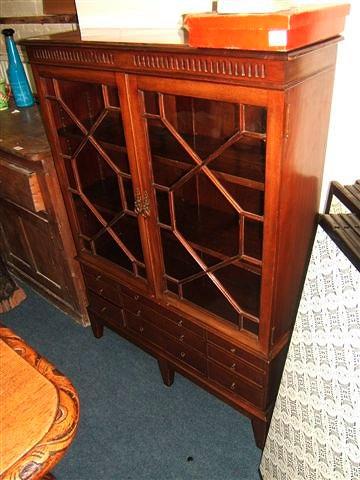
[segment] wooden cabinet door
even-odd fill
[[[63,261],[61,257],[62,253],[59,249],[59,243],[54,237],[51,226],[45,218],[33,214],[10,204],[2,200],[0,202],[0,214],[3,239],[5,246],[5,253],[7,262],[36,281],[43,285],[58,296],[66,298],[64,294],[64,289],[66,292],[67,277],[62,267]]]
[[[78,71],[58,68],[46,69],[40,76],[40,91],[46,107],[47,121],[53,136],[54,155],[61,181],[80,258],[91,263],[101,269],[105,268],[117,275],[125,281],[147,289],[149,285],[147,277],[146,256],[143,249],[142,230],[142,216],[139,220],[139,183],[128,146],[128,139],[131,135],[123,120],[123,105],[115,81],[115,74],[110,72]]]
[[[268,226],[264,226],[272,195],[267,196],[266,178],[269,166],[274,167],[276,158],[268,153],[275,150],[268,133],[274,130],[276,117],[273,100],[266,90],[169,79],[160,79],[140,76],[131,78],[129,87],[137,138],[142,147],[138,161],[144,173],[141,177],[150,179],[147,187],[154,206],[153,221],[157,230],[158,251],[154,252],[154,261],[158,263],[161,289],[166,301],[187,312],[195,311],[221,319],[226,323],[257,338],[259,334],[263,291],[269,288],[271,281],[269,268],[264,279],[265,257],[272,256],[265,248],[265,243],[274,243],[271,217]],[[263,233],[267,227],[267,239]]]

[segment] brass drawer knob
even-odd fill
[[[233,363],[230,368],[234,370],[236,367],[236,363]]]
[[[179,336],[179,341],[183,342],[184,338],[184,334],[183,334]]]
[[[102,277],[101,273],[100,275],[99,273],[96,277],[96,280],[100,280]]]
[[[105,312],[107,309],[106,305],[105,307],[104,305],[101,309],[101,313]]]
[[[139,295],[134,295],[134,299],[135,301],[139,300]]]
[[[98,291],[98,294],[101,295],[103,293],[104,289],[102,288],[101,287]]]
[[[138,311],[137,309],[136,315],[138,318],[141,314],[141,309],[139,309]]]
[[[180,320],[177,322],[177,324],[179,327],[182,326],[183,322],[184,321]]]
[[[230,351],[232,353],[236,353],[236,348],[231,348]]]
[[[141,326],[139,329],[139,332],[142,333],[144,332],[144,327]]]
[[[182,351],[180,354],[181,358],[184,358],[186,355],[186,353]]]
[[[235,390],[236,386],[236,383],[234,382],[230,385],[230,389],[233,390]]]

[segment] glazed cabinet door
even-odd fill
[[[268,152],[268,132],[274,125],[275,117],[268,93],[264,90],[196,82],[139,77],[129,80],[129,90],[133,100],[135,124],[144,137],[143,152],[147,151],[148,159],[141,159],[141,164],[150,165],[149,193],[155,206],[154,218],[159,250],[153,254],[159,259],[160,289],[166,301],[189,313],[196,312],[196,317],[215,318],[257,340],[259,336],[263,293],[269,288],[270,278],[264,278],[265,247],[264,230],[267,195],[266,187],[267,161],[273,161]],[[266,241],[271,241],[273,231],[268,227]]]
[[[80,259],[116,274],[125,281],[145,289],[149,288],[146,263],[141,232],[142,228],[137,201],[139,195],[139,183],[137,173],[132,161],[127,138],[129,134],[124,126],[122,99],[115,82],[115,74],[111,72],[82,71],[44,67],[40,72],[38,81],[45,106],[49,130],[55,150],[54,155],[61,178],[62,188],[65,198]]]

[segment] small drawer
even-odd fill
[[[44,211],[45,207],[39,184],[38,178],[36,173],[18,166],[18,165],[0,160],[0,197],[7,199],[34,212]]]
[[[90,268],[84,265],[82,265],[86,287],[98,295],[103,297],[119,306],[122,306],[122,299],[120,291],[120,287],[112,280],[105,276],[97,270]]]
[[[125,311],[124,314],[126,327],[132,332],[137,334],[137,336],[147,340],[156,345],[162,347],[164,343],[163,333],[157,328],[153,325],[147,322],[140,317],[133,314],[129,312]]]
[[[164,324],[164,330],[175,338],[177,339],[177,341],[193,348],[206,355],[206,344],[205,339],[199,336],[186,328],[183,327],[182,324],[176,323],[169,319],[165,319],[168,320]]]
[[[264,385],[265,373],[261,370],[251,365],[247,362],[234,355],[229,354],[213,345],[209,344],[208,347],[208,356],[219,363],[223,366],[231,370],[235,373],[240,374],[261,387]]]
[[[168,352],[179,360],[185,363],[191,367],[206,375],[207,367],[207,362],[205,357],[195,350],[182,343],[178,342],[167,337],[166,342],[166,348]]]
[[[138,301],[139,301],[143,302],[147,300],[142,296],[130,289],[124,286],[122,286],[122,292],[126,295],[131,299],[137,302]]]
[[[226,351],[242,359],[264,371],[266,370],[266,362],[260,358],[257,357],[235,345],[211,333],[208,333],[208,341],[220,347]]]
[[[163,328],[163,324],[166,319],[160,314],[154,310],[145,305],[139,300],[135,300],[131,298],[126,295],[123,295],[123,305],[125,309],[136,317],[140,317],[148,322],[157,326],[162,329]]]
[[[102,320],[106,323],[109,323],[115,325],[124,325],[123,314],[122,309],[114,305],[103,298],[96,295],[90,292],[89,295],[89,304],[88,309],[95,314]]]
[[[256,406],[262,408],[263,405],[264,391],[253,384],[247,383],[244,379],[234,374],[232,374],[214,362],[208,360],[208,378],[214,381],[218,384],[222,386],[231,393],[239,396]]]

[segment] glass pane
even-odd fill
[[[144,261],[143,254],[141,246],[141,240],[139,231],[138,226],[137,218],[129,215],[123,215],[118,221],[111,226],[112,230],[116,233],[118,238],[119,238],[129,251],[135,258],[143,263]]]
[[[160,114],[159,109],[159,98],[157,93],[155,92],[143,92],[145,108],[145,112],[149,114],[158,115]]]
[[[241,208],[247,212],[253,213],[259,215],[263,215],[264,211],[264,191],[258,190],[234,183],[227,181],[221,180],[221,185],[225,187],[227,192],[231,193],[230,194]]]
[[[199,266],[186,249],[173,235],[171,232],[161,229],[161,235],[163,251],[165,267],[165,271],[167,275],[175,279],[184,279],[194,274],[201,272],[201,268]]]
[[[177,168],[184,168],[189,169],[189,165],[193,168],[196,164],[193,158],[188,154],[184,148],[175,138],[162,122],[156,119],[148,119],[147,121],[149,133],[150,133],[149,137],[151,153],[153,157],[157,156],[164,157],[167,159],[176,160],[180,162]],[[161,179],[159,183],[155,175],[155,182],[161,184]]]
[[[248,131],[260,133],[266,133],[266,109],[262,107],[247,105],[245,107],[245,130]]]
[[[124,208],[125,208],[130,211],[134,211],[135,207],[135,202],[133,189],[132,182],[131,180],[119,177],[119,181],[122,182],[124,195]]]
[[[248,219],[245,219],[244,224],[244,253],[249,256],[258,259],[262,260],[263,231],[263,223]]]
[[[201,307],[206,309],[212,313],[221,317],[237,325],[239,321],[239,316],[238,314],[222,294],[213,282],[206,276],[205,276],[183,285],[183,297],[188,300]]]
[[[230,265],[216,271],[215,275],[237,303],[245,311],[256,316],[259,316],[259,308],[260,288],[261,276],[234,265]]]
[[[66,105],[81,123],[84,126],[88,129],[93,125],[103,111],[104,109],[104,102],[102,90],[102,86],[100,84],[88,83],[76,81],[58,80],[59,96]]]
[[[80,232],[87,237],[91,237],[99,233],[103,229],[103,225],[99,221],[94,214],[78,195],[73,195],[73,204],[75,209],[79,227]]]
[[[265,176],[265,148],[267,144],[262,140],[244,137],[241,137],[239,141],[230,146],[216,158],[209,163],[209,168],[215,171],[259,182],[264,182]]]
[[[117,87],[113,86],[106,86],[105,88],[107,93],[108,101],[108,105],[112,107],[116,107],[119,108],[120,106],[119,100],[119,96],[118,92]]]
[[[114,218],[115,214],[123,210],[122,205],[118,182],[118,177],[114,171],[90,142],[87,142],[76,158],[76,164],[80,183],[79,187],[96,209],[104,215],[108,219]]]
[[[187,240],[217,253],[229,256],[233,256],[239,254],[239,215],[211,181],[203,173],[192,177],[180,188],[174,191],[175,220],[177,228]]]
[[[200,157],[204,159],[210,155],[234,134],[240,130],[240,126],[239,105],[223,102],[215,102],[211,100],[188,97],[164,95],[164,105],[165,117],[188,144]]]
[[[193,161],[191,165],[173,159],[169,159],[165,157],[157,155],[152,155],[153,173],[154,180],[155,184],[169,187],[178,181],[185,174],[195,167],[195,163]],[[184,150],[184,158],[188,161],[192,161],[187,155]]]
[[[158,214],[158,221],[163,224],[166,225],[170,226],[171,224],[171,219],[169,205],[169,197],[168,193],[163,191],[157,190],[156,193],[157,200]]]
[[[76,123],[61,106],[58,101],[52,100],[48,102],[51,106],[53,117],[55,121],[60,145],[61,150],[64,155],[71,156],[75,153],[79,146],[85,135],[77,125]]]
[[[103,117],[100,123],[96,128],[93,135],[96,140],[104,149],[107,145],[110,150],[112,146],[115,150],[119,151],[121,147],[125,147],[125,139],[121,116],[119,111],[107,111]],[[113,147],[118,147],[117,149]]]
[[[244,316],[243,319],[243,327],[242,325],[243,330],[245,330],[256,335],[260,334],[259,333],[259,324],[252,321]]]
[[[104,231],[99,237],[94,240],[96,254],[120,266],[130,272],[133,272],[133,267],[131,262],[128,257],[110,235],[107,231]]]

